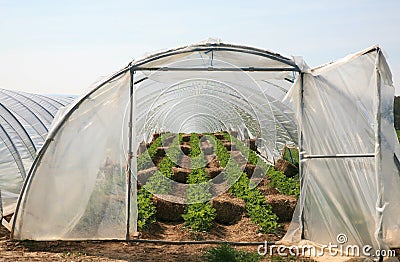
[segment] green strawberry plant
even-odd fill
[[[243,199],[246,204],[246,213],[255,224],[259,226],[259,231],[263,233],[271,233],[277,230],[280,226],[278,223],[278,216],[272,212],[271,206],[267,203],[265,198],[259,190],[255,187],[249,188],[250,180],[245,173],[242,172],[238,164],[232,159],[230,159],[230,155],[228,151],[224,146],[220,140],[215,137],[217,148],[216,152],[218,160],[222,159],[221,166],[225,167],[225,178],[230,186],[231,184],[230,192],[236,197]],[[238,148],[240,149],[240,144]]]
[[[184,218],[186,226],[195,231],[208,231],[212,226],[212,222],[216,215],[216,210],[211,205],[209,201],[211,195],[209,191],[210,185],[205,170],[205,161],[204,154],[200,148],[200,140],[198,134],[192,133],[190,140],[191,150],[190,154],[191,160],[192,172],[189,174],[187,182],[192,185],[187,190],[188,201],[192,204],[188,204],[182,217]]]
[[[244,156],[248,156],[248,163],[259,166],[264,174],[266,174],[270,180],[270,185],[278,190],[282,194],[288,195],[292,195],[298,197],[300,193],[300,183],[298,175],[291,178],[286,177],[282,172],[277,170],[272,166],[268,164],[263,160],[253,151],[248,148],[243,142],[227,133],[224,134],[225,138],[234,142],[237,148],[241,151]]]

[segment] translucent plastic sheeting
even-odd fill
[[[348,57],[335,63],[307,71],[298,79],[285,100],[293,105],[302,131],[300,138],[301,154],[301,194],[292,223],[283,241],[293,243],[306,239],[322,245],[334,244],[357,245],[361,248],[366,245],[372,246],[374,250],[400,246],[400,182],[399,169],[395,166],[394,153],[398,145],[393,123],[393,103],[394,91],[390,71],[379,47],[375,47]],[[346,235],[346,243],[338,243],[338,235]]]
[[[153,54],[132,62],[128,66],[100,82],[77,100],[56,115],[53,127],[30,172],[15,217],[13,237],[19,239],[49,240],[54,239],[126,239],[126,234],[136,231],[136,206],[134,189],[130,206],[125,200],[125,167],[128,163],[127,159],[129,131],[125,113],[129,97],[129,80],[131,76],[134,84],[134,94],[132,113],[132,136],[133,144],[132,153],[136,151],[140,142],[149,140],[152,134],[160,131],[183,132],[211,132],[223,130],[238,130],[242,138],[256,138],[263,155],[273,161],[285,143],[295,141],[297,133],[294,114],[289,107],[280,102],[290,87],[299,70],[292,60],[265,50],[213,42],[208,42]],[[131,210],[130,231],[126,232],[128,227],[125,209]],[[109,165],[114,166],[113,171],[105,171]],[[135,177],[135,156],[132,168]]]
[[[17,200],[24,180],[29,169],[32,164],[38,150],[44,142],[49,128],[53,118],[59,108],[65,106],[73,100],[72,98],[55,98],[48,96],[32,94],[3,89],[0,89],[0,189],[4,215],[8,215],[14,212]]]
[[[129,84],[130,76],[129,72],[107,84],[97,91],[87,97],[79,99],[70,106],[75,108],[68,117],[67,122],[61,126],[57,124],[49,135],[51,142],[47,140],[34,165],[32,174],[26,184],[25,191],[17,214],[14,237],[21,239],[49,240],[62,239],[125,239],[126,233],[126,212],[125,208],[126,182],[126,174],[127,130],[128,125],[126,121],[129,98]],[[47,153],[41,154],[45,148]],[[135,208],[131,214],[135,215]]]
[[[285,144],[296,141],[297,135],[297,129],[291,109],[281,103],[281,99],[286,95],[296,74],[292,72],[278,71],[253,72],[237,71],[226,71],[208,72],[192,70],[184,71],[168,71],[161,69],[157,71],[141,71],[144,75],[139,75],[134,79],[145,79],[137,89],[138,98],[138,116],[139,140],[143,139],[148,140],[154,132],[168,130],[178,131],[176,124],[171,125],[167,117],[171,117],[174,122],[185,123],[186,130],[189,123],[191,132],[201,132],[205,130],[212,132],[231,129],[239,131],[243,138],[256,138],[258,147],[271,161],[279,155]],[[156,63],[163,68],[192,69],[199,69],[211,66],[217,68],[240,69],[250,65],[244,60],[240,60],[242,53],[234,60],[234,55],[223,51],[214,50],[213,62],[203,60],[211,51],[205,50],[196,52],[174,61],[170,59]],[[227,117],[214,118],[213,114],[223,115],[227,112],[235,114],[237,118]],[[266,67],[271,66],[277,67],[277,61],[271,62],[267,59],[263,64],[257,65]],[[198,112],[197,117],[191,117],[188,124],[185,119],[193,112]],[[279,61],[281,67],[288,66]],[[194,108],[196,104],[202,108]],[[204,107],[207,103],[212,105]],[[146,64],[139,67],[146,67]],[[174,112],[168,115],[167,112]],[[228,61],[221,60],[226,58]]]
[[[283,106],[281,102],[272,97],[257,84],[242,86],[229,81],[221,82],[212,79],[192,78],[170,86],[156,84],[146,81],[138,88],[138,112],[137,116],[138,140],[148,140],[154,132],[162,131],[183,132],[189,131],[194,132],[213,132],[232,129],[240,132],[245,139],[244,132],[247,132],[247,138],[257,138],[258,147],[269,151],[268,156],[271,160],[279,155],[280,151],[287,142],[295,140],[297,134],[296,129],[297,127],[287,107]],[[148,89],[157,90],[148,95],[144,94]]]
[[[172,49],[151,54],[141,59],[133,61],[136,66],[150,68],[165,67],[177,62],[186,60],[187,68],[204,68],[213,67],[217,68],[222,65],[231,64],[229,67],[244,68],[282,68],[289,69],[297,66],[292,60],[270,51],[252,47],[221,43],[221,41],[217,39],[209,39],[204,42]]]

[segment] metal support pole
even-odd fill
[[[289,149],[291,148],[287,148],[289,152],[290,159],[292,164],[294,164],[294,162],[291,150]]]
[[[2,199],[1,188],[0,190],[0,224],[1,224],[3,217],[3,210],[2,203]]]
[[[131,111],[132,113],[130,117],[130,123],[131,121],[130,130],[131,134],[130,137],[131,141],[130,142],[131,150],[130,148],[131,156],[130,162],[131,166],[131,201],[130,205],[131,209],[131,232],[136,236],[137,232],[138,234],[137,227],[138,214],[137,195],[137,154],[138,146],[136,124],[135,126],[136,121],[137,111],[136,104],[137,106],[136,95],[136,91],[134,77],[135,72],[132,68],[131,72],[132,80],[131,79],[132,84],[131,91],[132,96],[131,97],[131,107],[132,105]]]
[[[128,134],[128,149],[127,158],[126,182],[126,241],[130,240],[130,234],[131,226],[130,222],[131,218],[131,204],[132,182],[132,161],[133,155],[132,151],[133,131],[133,123],[132,125],[133,117],[133,113],[134,104],[133,106],[134,98],[133,100],[134,92],[134,85],[133,78],[134,72],[130,69],[130,77],[129,100],[129,111]]]
[[[300,73],[300,79],[299,102],[299,113],[298,111],[299,119],[298,127],[299,145],[299,167],[300,189],[300,197],[299,206],[300,208],[299,221],[301,225],[301,239],[305,239],[304,226],[304,207],[305,195],[302,194],[304,186],[303,163],[303,153],[304,155],[303,148],[303,130],[304,108],[304,73]]]
[[[369,153],[365,154],[341,154],[323,155],[303,155],[303,159],[322,159],[341,158],[364,158],[375,157],[375,153]]]
[[[377,53],[376,74],[376,85],[375,108],[376,112],[375,119],[375,155],[375,172],[377,191],[376,216],[376,229],[378,241],[379,249],[383,248],[381,245],[383,242],[383,192],[382,169],[382,159],[381,144],[382,144],[381,131],[381,77],[379,69],[380,49]]]
[[[201,67],[197,68],[186,67],[145,67],[139,66],[134,68],[135,71],[173,71],[184,72],[188,71],[201,72],[215,71],[216,72],[243,72],[241,71],[248,72],[284,72],[282,71],[289,72],[298,72],[298,68],[288,68],[284,67],[280,68],[281,67],[272,68],[250,67],[233,68],[220,67],[216,67],[210,66],[206,68]]]

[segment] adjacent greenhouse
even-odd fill
[[[47,96],[9,90],[4,89],[0,89],[0,154],[0,188],[3,212],[5,216],[14,213],[17,200],[24,181],[31,166],[36,156],[36,153],[44,143],[53,120],[59,109],[67,105],[73,101],[73,98],[57,96]]]
[[[254,139],[262,164],[276,162],[286,144],[297,144],[300,150],[300,174],[301,192],[291,226],[283,241],[294,244],[305,239],[319,245],[337,241],[338,234],[345,234],[348,239],[347,244],[370,245],[376,250],[400,245],[400,203],[400,181],[396,151],[398,146],[393,125],[393,99],[394,91],[390,70],[379,47],[373,47],[334,63],[310,70],[301,60],[288,58],[267,50],[210,41],[156,53],[134,61],[93,88],[74,102],[57,120],[31,169],[18,204],[12,235],[16,239],[50,240],[107,239],[130,239],[137,232],[138,210],[137,180],[142,161],[137,155],[144,143],[149,142],[155,133],[196,133],[209,134],[222,131],[234,132],[239,140]],[[182,188],[174,181],[177,190],[169,190],[167,200],[188,204],[189,197],[182,197],[182,192],[198,192],[199,187],[186,185]],[[217,182],[212,179],[204,184],[207,190]],[[171,185],[164,178],[156,182]],[[173,160],[175,153],[169,151],[169,157]],[[183,138],[178,135],[170,144]],[[222,192],[233,185],[228,182]],[[157,177],[156,167],[151,176]]]

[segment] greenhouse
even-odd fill
[[[254,174],[247,180],[241,176],[246,168],[236,161],[223,159],[227,146],[233,151],[233,143],[227,145],[228,138],[235,142],[242,155],[250,161],[252,153],[242,147],[241,141],[254,141],[257,151],[255,163],[262,169],[277,162],[283,149],[289,145],[297,145],[300,152],[300,194],[291,224],[282,242],[294,244],[305,240],[318,245],[337,241],[338,234],[346,234],[346,244],[371,245],[375,250],[400,246],[400,190],[398,144],[393,126],[393,101],[394,91],[390,70],[380,48],[375,46],[330,64],[311,69],[299,58],[291,59],[267,50],[210,40],[206,42],[158,52],[134,61],[93,87],[67,107],[55,122],[30,171],[20,197],[14,219],[12,234],[13,239],[52,240],[113,239],[130,240],[136,236],[141,224],[141,204],[144,200],[144,189],[162,199],[195,208],[197,203],[208,201],[229,190],[233,194],[240,195],[238,183],[245,181],[251,191],[268,173]],[[192,142],[188,160],[192,169],[201,170],[206,154],[194,144],[210,144],[224,169],[220,174],[205,180],[202,171],[198,171],[190,183],[182,183],[164,175],[162,169],[169,162],[147,163],[161,146],[165,149],[162,156],[184,168],[183,154],[175,150],[173,146],[186,140]],[[143,167],[152,171],[148,177],[141,176]],[[151,140],[162,143],[152,151]],[[184,151],[185,145],[177,147]]]
[[[36,153],[44,143],[53,120],[60,108],[65,106],[72,102],[74,98],[58,96],[47,96],[3,89],[0,89],[0,106],[1,114],[0,133],[1,137],[0,152],[0,180],[1,202],[4,216],[14,213],[17,200],[24,181],[36,155]]]

